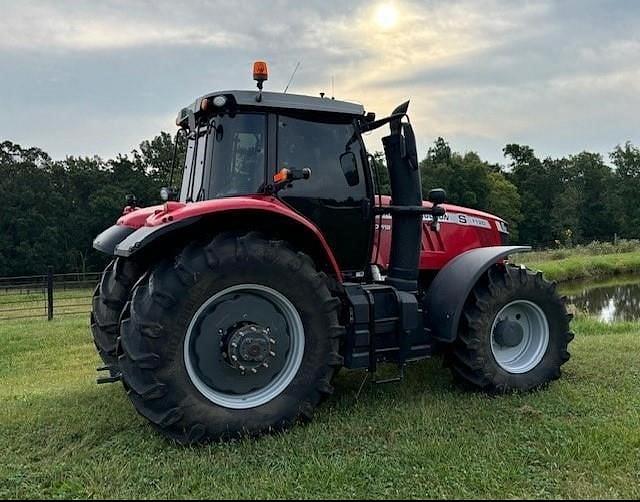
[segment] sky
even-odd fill
[[[640,141],[640,1],[541,0],[528,2],[511,0],[427,1],[395,0],[351,1],[182,1],[172,0],[30,1],[0,0],[0,139],[42,148],[57,159],[72,155],[112,157],[127,152],[162,130],[173,131],[176,112],[200,95],[216,90],[256,88],[251,76],[252,61],[264,60],[270,65],[265,90],[282,91],[297,63],[301,63],[288,92],[315,95],[323,91],[331,95],[333,77],[335,98],[359,102],[382,118],[401,102],[411,98],[410,112],[421,158],[438,135],[444,137],[456,151],[476,151],[487,161],[505,163],[501,148],[508,143],[529,144],[541,156],[562,156],[586,150],[608,154],[619,143]],[[370,150],[382,149],[377,136],[366,139]]]

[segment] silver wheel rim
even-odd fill
[[[500,367],[509,373],[520,374],[530,371],[541,362],[547,350],[549,343],[549,325],[546,315],[539,306],[529,300],[516,300],[503,307],[496,316],[491,326],[491,348],[495,360]],[[522,339],[515,346],[502,345],[496,337],[496,328],[500,322],[507,320],[514,322],[522,329]]]
[[[270,402],[285,390],[297,374],[303,360],[305,340],[303,323],[298,312],[292,303],[283,295],[277,291],[266,286],[255,284],[243,284],[227,288],[217,293],[204,302],[194,315],[188,327],[183,346],[184,361],[188,375],[192,383],[203,396],[213,403],[226,408],[237,409],[245,409],[257,407]],[[285,364],[283,368],[271,382],[261,389],[245,394],[232,394],[221,392],[207,385],[199,376],[190,357],[189,349],[194,328],[201,314],[214,302],[225,295],[239,292],[249,292],[260,295],[271,302],[279,308],[287,323],[290,336],[290,345]]]

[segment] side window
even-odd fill
[[[202,186],[207,138],[207,127],[199,129],[196,141],[192,139],[188,141],[185,165],[180,194],[180,201],[195,201],[199,196]]]
[[[190,192],[192,201],[202,200],[202,196],[201,192],[202,188],[207,140],[207,128],[202,128],[199,133],[194,168],[194,174],[192,184],[192,188]]]
[[[192,163],[193,165],[193,158],[195,150],[195,139],[189,139],[187,144],[187,148],[180,192],[180,201],[185,202],[189,195],[189,191],[193,174]]]
[[[227,116],[218,119],[211,135],[214,139],[212,164],[213,168],[210,187],[211,198],[258,193],[264,183],[265,167],[266,116],[262,114],[240,114],[233,117]]]
[[[313,197],[341,201],[366,197],[366,189],[362,172],[362,159],[359,143],[356,138],[353,124],[342,124],[314,122],[281,115],[278,119],[278,169],[286,167],[300,169],[308,167],[312,170],[311,179],[297,183],[283,192],[283,197],[304,197],[308,195]]]

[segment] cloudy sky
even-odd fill
[[[253,88],[251,62],[264,58],[271,69],[266,89],[282,91],[297,61],[302,63],[289,92],[308,94],[330,92],[333,75],[336,98],[358,101],[381,116],[409,97],[421,155],[436,136],[444,136],[457,151],[474,150],[489,161],[503,161],[501,149],[509,141],[530,144],[543,156],[573,153],[586,149],[605,153],[627,139],[640,144],[640,1],[434,1],[388,0],[361,1],[174,1],[30,1],[0,0],[0,138],[43,148],[57,159],[69,154],[110,156],[127,151],[163,130],[172,130],[176,112],[197,96],[216,89]]]

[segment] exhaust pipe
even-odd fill
[[[397,117],[390,121],[390,135],[382,139],[390,178],[391,196],[392,236],[389,269],[386,282],[402,291],[416,292],[418,288],[418,271],[422,226],[422,193],[414,133],[410,124],[400,122],[408,109],[409,100],[396,108],[392,115]]]

